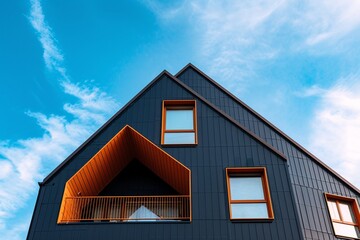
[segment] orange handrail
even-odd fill
[[[175,196],[95,196],[73,197],[66,197],[65,202],[64,211],[61,218],[61,223],[93,221],[97,222],[102,221],[118,222],[119,221],[147,221],[170,220],[190,220],[190,195],[177,195]]]

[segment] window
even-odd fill
[[[179,144],[197,144],[197,139],[196,116],[196,104],[195,100],[163,100],[162,115],[162,130],[161,143],[166,145]]]
[[[332,222],[333,227],[335,235],[341,237],[348,237],[358,239],[360,239],[359,224],[360,215],[358,205],[355,199],[329,194],[325,194],[326,199],[328,208]]]
[[[267,177],[265,167],[256,167],[254,168],[227,168],[226,171],[228,195],[230,218],[232,220],[243,220],[270,219],[274,219]]]

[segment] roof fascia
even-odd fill
[[[231,98],[237,102],[261,120],[268,126],[283,137],[290,142],[297,148],[303,152],[309,157],[314,160],[336,177],[350,187],[360,195],[360,189],[359,189],[348,181],[318,158],[307,150],[302,146],[282,131],[262,116],[230,92],[222,86],[191,63],[188,63],[185,67],[180,70],[175,76],[177,78],[184,72],[189,68],[193,69],[221,90]]]

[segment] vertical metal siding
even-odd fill
[[[304,235],[307,239],[338,239],[333,235],[331,224],[324,201],[324,192],[357,198],[360,202],[360,196],[336,178],[326,170],[318,165],[304,153],[287,140],[273,130],[260,119],[234,100],[226,95],[226,94],[194,70],[188,67],[178,78],[208,100],[224,111],[240,123],[280,151],[284,153],[289,160],[291,180],[293,187],[297,209],[300,215],[302,228]],[[221,101],[216,100],[221,98]]]

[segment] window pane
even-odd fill
[[[340,209],[342,215],[343,221],[351,222],[355,223],[355,217],[353,216],[352,209],[351,205],[348,203],[339,203]]]
[[[336,204],[336,202],[331,200],[328,200],[328,205],[330,213],[332,219],[336,220],[340,220],[340,218]]]
[[[231,204],[232,218],[268,218],[268,214],[267,207],[265,203],[254,203],[252,204]]]
[[[185,130],[194,129],[193,120],[193,110],[167,110],[166,113],[166,130]]]
[[[360,238],[360,235],[358,227],[350,225],[338,223],[333,222],[334,230],[336,235],[345,236],[345,237]]]
[[[230,183],[231,199],[234,200],[263,200],[264,196],[261,177],[230,177]]]
[[[165,133],[164,136],[164,143],[167,144],[195,144],[195,133]]]

